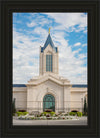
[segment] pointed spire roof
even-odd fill
[[[50,34],[51,33],[49,33],[46,41],[44,45],[44,47],[41,47],[41,51],[42,53],[44,49],[49,45],[57,52],[57,47],[55,47],[51,37]]]
[[[52,48],[56,48],[55,47],[54,45],[51,37],[50,34],[49,34],[46,41],[44,45],[44,49],[50,44]]]

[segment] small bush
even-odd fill
[[[23,115],[27,115],[29,113],[27,112],[23,112]]]
[[[45,117],[47,113],[48,114],[47,112],[43,112],[42,111],[41,116],[44,115]]]
[[[55,115],[55,112],[43,112],[42,111],[41,116],[43,115],[46,116],[48,114],[52,115],[51,116]]]
[[[24,114],[21,112],[16,112],[16,114],[19,116]]]
[[[55,115],[55,112],[50,112],[51,116]]]
[[[29,113],[27,112],[16,112],[16,113],[18,116],[23,115],[25,115]]]
[[[69,115],[75,116],[77,113],[78,112],[69,112]]]
[[[80,117],[82,116],[82,112],[77,112],[77,116]]]

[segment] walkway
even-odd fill
[[[13,125],[87,125],[87,117],[82,117],[78,120],[23,120],[13,119]]]

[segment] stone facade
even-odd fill
[[[54,97],[55,101],[54,106],[55,112],[68,112],[74,110],[81,111],[83,110],[84,102],[84,97],[88,96],[87,95],[87,87],[84,85],[72,85],[69,80],[63,77],[59,76],[59,52],[58,47],[55,47],[52,41],[50,34],[49,34],[45,44],[44,47],[40,47],[40,61],[39,76],[35,77],[34,77],[28,81],[28,83],[22,86],[20,85],[15,85],[13,88],[13,98],[15,98],[16,103],[15,103],[17,111],[18,110],[22,110],[20,109],[26,110],[29,112],[36,111],[43,112],[44,106],[44,102],[43,100],[44,96],[48,95],[52,95]],[[52,55],[52,61],[49,61],[50,63],[49,67],[52,68],[49,72],[46,68],[47,64],[46,60],[46,55]]]
[[[49,44],[45,49],[43,53],[41,51],[41,46],[40,49],[40,75],[44,75],[42,74],[46,73],[46,55],[52,55],[53,57],[53,71],[52,72],[56,74],[60,73],[58,72],[59,70],[59,63],[58,65],[59,61],[59,57],[58,54],[59,56],[58,47],[57,48],[57,52],[53,51],[55,50],[53,49],[52,48]]]

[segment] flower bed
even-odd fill
[[[17,118],[17,119],[24,120],[79,120],[79,119],[82,115],[82,113],[80,112],[75,113],[71,112],[67,113],[61,113],[49,112],[45,112],[37,114],[32,114],[34,113],[30,114],[27,112],[21,113],[23,112],[17,112],[18,117]]]
[[[78,120],[79,118],[80,117],[72,116],[65,116],[63,115],[59,116],[61,115],[57,116],[44,116],[36,117],[33,115],[21,115],[17,117],[17,119],[24,120]]]

